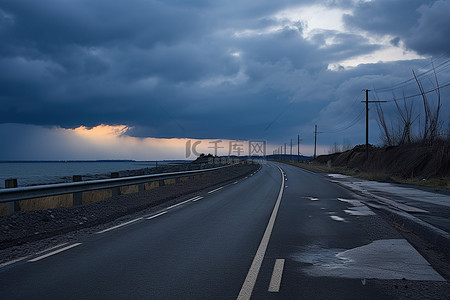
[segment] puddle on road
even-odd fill
[[[350,176],[339,174],[328,174],[329,177],[336,178],[349,178]]]
[[[336,221],[343,222],[345,222],[345,219],[335,215],[331,215],[330,218]]]
[[[354,200],[348,199],[338,198],[339,201],[348,203],[352,205],[352,207],[350,207],[346,210],[344,210],[344,212],[350,215],[357,216],[362,216],[375,215],[375,213],[368,207],[364,204],[362,203],[358,200]]]
[[[300,197],[306,199],[313,201],[318,201],[319,199],[320,198],[309,196],[302,196],[304,197]]]
[[[333,277],[367,279],[399,279],[418,280],[445,281],[429,264],[406,240],[400,239],[388,239],[386,240],[378,240],[366,245],[348,250],[340,249],[327,249],[317,246],[313,246],[307,247],[302,251],[293,255],[292,260],[299,262],[311,265],[302,268],[303,272],[310,276],[321,277]]]

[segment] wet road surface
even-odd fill
[[[406,240],[364,204],[364,199],[329,181],[326,177],[292,166],[270,162],[263,165],[257,173],[243,180],[200,193],[187,201],[154,214],[131,219],[124,223],[85,237],[74,243],[63,245],[0,269],[0,296],[5,299],[53,299],[57,298],[80,299],[117,298],[174,299],[363,299],[445,297],[449,292],[448,284]]]

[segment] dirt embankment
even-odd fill
[[[450,146],[448,142],[433,146],[398,146],[382,148],[377,148],[371,147],[369,153],[369,158],[365,160],[365,145],[357,146],[351,150],[340,153],[319,156],[315,161],[334,167],[343,167],[354,170],[357,172],[363,172],[381,174],[390,177],[395,177],[403,179],[415,179],[450,178]]]

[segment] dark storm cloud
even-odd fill
[[[311,127],[315,117],[331,103],[345,103],[373,80],[381,85],[410,76],[408,64],[377,64],[360,66],[351,70],[336,72],[327,69],[329,64],[370,53],[383,47],[372,42],[358,32],[340,32],[333,30],[317,30],[308,39],[303,36],[305,23],[274,19],[276,12],[296,6],[314,4],[318,1],[147,1],[141,0],[119,1],[0,0],[0,88],[0,119],[2,123],[18,123],[67,127],[126,124],[135,127],[127,134],[141,137],[254,138],[280,138],[280,131],[294,135],[302,126]],[[400,41],[422,53],[437,53],[443,46],[433,37],[448,34],[438,28],[449,22],[440,14],[449,4],[443,1],[374,1],[353,6],[354,1],[336,1],[322,1],[326,7],[352,9],[354,14],[345,18],[347,26],[394,37],[392,43],[399,45]]]
[[[406,38],[407,45],[420,53],[429,54],[439,54],[448,53],[450,50],[449,36],[450,38],[450,19],[449,15],[450,9],[450,1],[436,1],[431,7],[427,6],[423,6],[418,9],[421,15],[417,25],[412,30],[410,38]]]
[[[450,31],[450,19],[447,14],[450,10],[450,2],[446,0],[400,0],[396,1],[386,0],[376,0],[378,1],[361,2],[353,11],[351,15],[347,14],[344,18],[347,27],[362,29],[372,34],[379,34],[383,35],[388,34],[394,37],[393,41],[396,45],[401,39],[407,47],[422,54],[435,55],[444,54],[450,50],[448,39]]]

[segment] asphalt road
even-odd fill
[[[82,238],[75,243],[66,244],[0,268],[0,299],[109,299],[114,298],[177,299],[344,299],[447,298],[449,285],[408,242],[364,204],[364,200],[322,176],[288,165],[267,163],[255,174],[236,183],[203,192],[177,206],[167,208],[153,215],[131,219],[121,226],[108,228]]]

